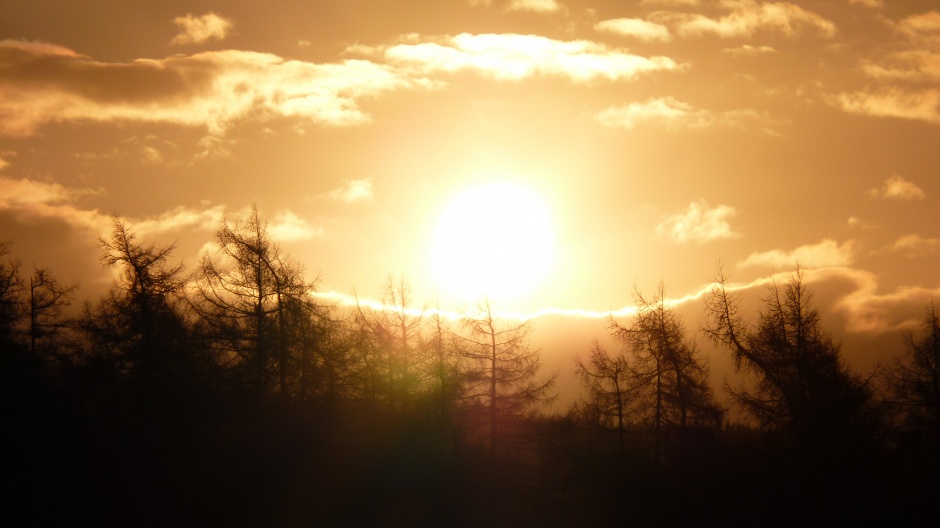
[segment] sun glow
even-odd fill
[[[554,236],[551,219],[548,209],[540,197],[528,188],[513,183],[495,183],[469,189],[455,197],[443,210],[432,239],[430,253],[431,267],[437,283],[441,288],[461,301],[475,301],[485,296],[493,300],[505,300],[518,297],[534,288],[551,268],[555,254]]]

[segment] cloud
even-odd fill
[[[562,41],[534,35],[506,34],[484,34],[476,35],[464,33],[456,36],[442,38],[435,42],[406,42],[386,47],[373,48],[360,46],[350,50],[381,55],[387,60],[403,66],[416,68],[423,73],[438,72],[455,72],[469,70],[500,80],[518,80],[539,75],[551,75],[565,77],[576,83],[586,83],[600,79],[615,80],[630,80],[641,74],[664,70],[676,70],[684,68],[670,58],[658,56],[646,58],[628,53],[621,49],[612,49],[603,44],[584,40]]]
[[[849,113],[881,117],[890,117],[922,121],[932,124],[940,124],[940,89],[908,90],[893,87],[874,91],[860,91],[852,93],[842,93],[829,98],[829,103]]]
[[[23,220],[38,218],[59,219],[71,225],[89,228],[99,231],[106,223],[106,219],[95,210],[83,210],[69,203],[83,196],[100,192],[89,189],[73,189],[54,182],[43,182],[27,179],[0,178],[0,211],[8,211]]]
[[[646,41],[651,41],[655,40],[664,41],[669,41],[671,36],[667,27],[663,25],[641,19],[629,18],[614,19],[604,20],[595,24],[594,29],[598,31],[603,31],[613,33],[624,36],[633,37]]]
[[[853,216],[847,219],[847,226],[850,228],[869,229],[873,229],[879,226],[874,222],[864,220],[858,217]]]
[[[868,75],[878,80],[896,81],[896,80],[917,82],[922,81],[940,81],[940,53],[919,49],[898,52],[888,55],[886,59],[889,63],[879,63],[869,62],[863,65],[863,71]]]
[[[742,236],[733,230],[727,219],[738,213],[735,208],[725,205],[719,205],[711,209],[705,200],[690,203],[685,212],[675,214],[667,218],[656,227],[656,233],[662,236],[666,236],[681,244],[691,242],[702,243],[720,239],[736,238]]]
[[[286,211],[273,217],[272,221],[268,224],[268,231],[273,239],[280,241],[292,241],[308,239],[323,235],[323,229],[319,227],[312,227],[306,221],[290,211]]]
[[[182,45],[200,43],[210,40],[224,40],[232,27],[232,22],[211,12],[195,18],[191,13],[181,17],[176,17],[173,21],[182,31],[172,39],[171,43],[177,45]]]
[[[644,124],[673,128],[700,128],[717,125],[732,126],[744,126],[747,121],[772,121],[768,115],[751,110],[738,110],[720,113],[701,109],[696,110],[690,104],[668,97],[651,98],[641,103],[631,103],[604,109],[596,115],[596,120],[605,126],[631,129]]]
[[[855,259],[855,243],[851,240],[840,245],[836,241],[829,239],[824,239],[820,243],[801,246],[791,251],[785,251],[777,249],[764,252],[754,252],[737,265],[741,268],[760,266],[770,268],[792,268],[798,266],[805,269],[848,266],[852,265]]]
[[[506,11],[527,11],[539,13],[550,13],[557,12],[563,9],[563,6],[555,0],[512,0],[506,7]]]
[[[922,35],[940,34],[940,12],[934,11],[910,16],[902,20],[897,24],[897,28],[903,32],[913,36]]]
[[[849,4],[856,4],[871,8],[880,8],[884,7],[884,0],[849,0]]]
[[[673,6],[684,6],[693,7],[701,5],[701,0],[642,0],[638,3],[641,5]]]
[[[901,237],[892,244],[885,246],[881,251],[900,253],[905,257],[911,259],[927,256],[940,250],[940,238],[927,238],[916,234],[912,234]]]
[[[407,78],[388,67],[363,60],[347,60],[339,63],[321,64],[285,59],[272,54],[229,50],[177,56],[157,60],[139,59],[126,64],[93,61],[58,46],[0,40],[0,66],[5,70],[0,82],[0,135],[31,135],[40,125],[54,121],[138,121],[206,127],[212,135],[222,135],[236,120],[291,117],[331,126],[350,126],[370,122],[370,117],[358,106],[358,100],[396,89],[430,86],[425,80]]]
[[[225,205],[218,205],[201,209],[197,209],[181,205],[152,217],[140,219],[127,219],[127,223],[140,236],[170,231],[177,231],[187,228],[195,228],[205,230],[214,230],[223,218],[225,213]]]
[[[894,332],[918,327],[922,321],[922,313],[918,313],[913,307],[922,307],[940,296],[940,288],[926,288],[919,286],[903,286],[890,293],[879,293],[878,276],[872,272],[849,268],[831,268],[822,270],[813,270],[808,274],[814,282],[841,280],[850,282],[855,288],[836,302],[835,308],[847,317],[847,331],[873,333]]]
[[[824,37],[833,37],[837,30],[833,23],[817,14],[787,2],[773,2],[759,3],[753,0],[724,0],[718,3],[722,8],[730,9],[730,14],[717,18],[711,18],[701,14],[692,13],[658,12],[653,14],[654,18],[674,26],[677,33],[683,36],[715,35],[724,38],[750,37],[761,31],[776,31],[788,36],[794,36],[806,30],[812,31]]]
[[[707,126],[715,121],[708,111],[700,110],[695,110],[688,104],[677,100],[671,97],[650,98],[642,103],[632,103],[608,108],[598,113],[596,117],[601,124],[612,127],[620,127],[630,129],[640,124],[648,123],[669,127],[680,125],[693,128]]]
[[[739,56],[747,56],[760,55],[777,52],[773,47],[764,45],[760,46],[743,45],[732,48],[724,48],[722,51],[729,54]]]
[[[72,227],[91,230],[96,233],[106,233],[110,228],[112,216],[100,213],[97,209],[80,208],[75,202],[84,197],[99,194],[101,190],[77,188],[69,188],[54,182],[43,182],[27,179],[0,178],[0,210],[12,213],[23,221],[30,221],[36,219],[52,219],[61,221]],[[210,230],[217,226],[225,210],[223,205],[199,207],[178,206],[157,215],[142,218],[126,217],[120,218],[141,235],[147,235],[190,228]]]
[[[339,187],[327,193],[325,196],[330,199],[347,203],[354,203],[358,202],[371,201],[373,197],[373,187],[371,178],[365,178],[363,179],[344,179]]]
[[[868,194],[873,197],[879,197],[903,200],[907,200],[922,199],[926,197],[926,193],[917,185],[905,179],[899,175],[895,174],[885,180],[884,184],[878,188],[871,189]]]

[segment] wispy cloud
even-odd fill
[[[176,18],[172,21],[182,31],[171,40],[171,44],[182,45],[200,43],[210,40],[224,40],[233,26],[231,21],[211,12],[197,17],[190,14]]]
[[[777,52],[773,47],[764,45],[760,46],[745,45],[731,48],[724,48],[722,51],[729,54],[737,56],[747,56],[762,55]]]
[[[815,281],[834,280],[848,281],[854,289],[837,301],[835,308],[847,317],[847,331],[871,333],[896,332],[900,330],[915,328],[921,324],[921,313],[910,308],[923,306],[940,296],[940,288],[927,288],[919,286],[910,286],[900,287],[889,293],[879,293],[878,274],[867,271],[850,268],[830,268],[823,270],[816,270],[811,275]]]
[[[903,19],[896,26],[899,30],[912,36],[933,35],[940,33],[940,11],[930,11],[924,13],[910,16]]]
[[[464,34],[441,38],[434,41],[425,41],[413,36],[412,41],[389,46],[377,47],[358,46],[349,50],[383,56],[387,60],[404,67],[418,68],[421,73],[471,71],[500,80],[519,80],[539,75],[564,76],[574,82],[583,83],[599,80],[629,80],[645,73],[683,69],[682,65],[667,57],[644,57],[632,54],[622,49],[610,48],[600,43],[584,40],[562,41],[534,35],[508,34]]]
[[[184,206],[178,206],[152,217],[137,219],[127,219],[129,224],[137,234],[142,235],[193,228],[205,230],[213,230],[218,226],[225,213],[225,205],[206,206],[201,209]]]
[[[641,19],[631,18],[607,19],[594,24],[594,30],[612,33],[624,36],[631,37],[646,41],[669,41],[671,36],[667,27],[663,25]]]
[[[206,127],[213,135],[221,135],[236,121],[280,116],[293,117],[324,125],[345,126],[367,123],[371,118],[357,105],[360,99],[403,88],[427,87],[428,83],[421,79],[408,78],[388,67],[363,60],[347,60],[339,63],[321,64],[285,59],[271,54],[229,50],[177,56],[157,60],[141,59],[128,63],[110,63],[91,60],[57,46],[6,41],[0,43],[0,62],[6,70],[0,80],[0,135],[32,135],[40,125],[53,121],[142,121]]]
[[[868,194],[873,197],[879,197],[903,200],[909,200],[922,199],[926,197],[926,193],[918,186],[914,183],[905,179],[899,175],[895,174],[886,179],[882,186],[868,191]]]
[[[682,244],[691,242],[702,243],[720,239],[736,238],[742,236],[732,228],[728,220],[737,213],[736,209],[730,206],[721,204],[712,208],[704,199],[691,203],[685,211],[668,217],[655,228],[657,234],[668,237],[677,242]]]
[[[268,231],[273,239],[280,241],[289,241],[304,240],[324,235],[324,230],[320,227],[311,226],[307,221],[290,211],[285,211],[274,216],[268,226]]]
[[[849,3],[852,4],[860,5],[871,8],[880,8],[884,7],[884,0],[849,0]]]
[[[849,241],[839,244],[831,239],[825,239],[816,244],[804,245],[790,251],[776,249],[763,252],[755,252],[737,264],[742,268],[760,266],[775,269],[789,269],[797,266],[808,269],[845,266],[849,266],[854,263],[856,251],[854,241]]]
[[[940,238],[930,238],[915,234],[909,234],[901,237],[893,243],[882,248],[882,251],[887,252],[898,253],[909,259],[915,259],[933,254],[940,250]]]
[[[714,35],[724,38],[750,37],[761,31],[773,31],[792,36],[808,31],[827,37],[833,37],[837,32],[835,24],[819,15],[787,2],[759,2],[752,0],[724,0],[718,3],[723,8],[731,11],[726,15],[715,18],[696,13],[657,12],[650,15],[654,20],[672,25],[679,35],[687,37]]]
[[[843,93],[830,98],[830,103],[849,113],[859,114],[880,117],[889,117],[923,121],[933,124],[940,124],[940,90],[935,89],[913,90],[908,90],[892,87],[874,91],[859,91],[851,93]]]
[[[701,0],[641,0],[638,4],[643,5],[665,6],[672,7],[680,6],[687,7],[695,7],[701,5]]]
[[[330,191],[324,195],[326,198],[347,203],[363,202],[372,200],[374,195],[373,190],[373,186],[371,178],[365,178],[363,179],[344,179],[340,186]]]
[[[632,103],[611,107],[601,111],[596,116],[596,120],[606,126],[630,129],[643,125],[659,126],[672,129],[681,128],[700,128],[719,125],[741,127],[750,122],[762,122],[766,124],[774,124],[772,119],[765,113],[745,109],[726,112],[717,112],[693,108],[690,104],[668,97],[651,98],[644,102]]]
[[[596,117],[601,124],[612,127],[633,128],[641,124],[652,124],[669,127],[682,126],[695,128],[707,126],[715,120],[708,111],[693,109],[690,104],[668,97],[651,98],[641,103],[631,103],[608,108],[598,113]]]
[[[564,6],[555,0],[511,0],[506,7],[506,11],[527,11],[539,13],[551,13],[560,11],[564,9]]]
[[[81,199],[102,193],[99,189],[72,188],[53,182],[46,182],[27,179],[0,178],[0,211],[10,212],[24,222],[39,220],[58,220],[73,228],[86,229],[96,233],[105,233],[109,228],[112,215],[102,213],[96,208],[82,207]],[[215,228],[225,212],[224,205],[205,205],[201,207],[177,206],[156,215],[143,217],[120,217],[139,234],[146,235],[190,229],[210,230]]]
[[[918,82],[923,81],[927,82],[940,80],[940,52],[922,49],[894,52],[878,62],[869,61],[862,66],[865,73],[878,80],[892,81],[896,80]]]

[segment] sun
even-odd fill
[[[430,264],[437,286],[462,302],[479,300],[484,297],[502,301],[519,297],[533,289],[545,276],[552,266],[555,255],[554,234],[549,210],[540,196],[527,187],[513,183],[491,183],[469,189],[456,196],[443,210],[433,234],[430,251]]]

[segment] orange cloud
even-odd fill
[[[563,9],[563,6],[555,0],[512,0],[506,7],[506,11],[529,11],[539,13],[548,13],[557,12]]]
[[[268,226],[268,230],[273,240],[284,241],[291,241],[302,240],[322,236],[324,232],[322,228],[310,226],[307,221],[290,211],[285,211],[274,216]]]
[[[155,60],[141,59],[128,63],[108,63],[93,61],[57,46],[4,42],[0,43],[0,62],[5,74],[0,80],[0,135],[31,135],[40,125],[53,121],[136,121],[173,123],[185,126],[204,126],[214,135],[222,135],[233,122],[249,118],[261,119],[278,116],[294,117],[325,125],[346,126],[367,123],[371,118],[358,105],[359,99],[396,89],[429,86],[424,80],[407,78],[387,67],[363,60],[347,60],[340,63],[320,64],[285,59],[271,54],[229,50]]]
[[[904,19],[897,24],[897,28],[902,31],[911,35],[935,35],[940,34],[940,12],[934,11],[924,13],[910,16]]]
[[[940,89],[908,90],[897,88],[886,88],[878,91],[860,91],[852,93],[842,93],[829,98],[830,104],[840,107],[844,112],[881,117],[890,117],[923,121],[933,124],[940,124]]]
[[[417,68],[423,73],[471,70],[499,80],[518,80],[539,75],[551,75],[565,77],[576,83],[586,83],[600,79],[613,80],[630,80],[643,73],[683,69],[681,65],[666,57],[641,57],[591,41],[561,41],[534,35],[506,34],[484,34],[476,35],[464,33],[456,36],[439,39],[435,42],[408,42],[381,48],[355,47],[351,51],[380,54],[393,63]]]
[[[182,31],[171,40],[171,44],[181,45],[197,43],[201,43],[210,40],[223,40],[227,35],[233,25],[231,21],[212,12],[196,17],[190,14],[180,17],[175,18],[173,21]]]
[[[899,175],[895,174],[885,180],[881,187],[870,190],[868,194],[874,197],[880,197],[904,200],[922,199],[926,197],[926,193],[917,185],[905,179]]]
[[[837,30],[834,24],[819,15],[787,2],[775,2],[759,3],[753,0],[724,0],[718,3],[723,8],[731,10],[729,14],[718,18],[711,18],[701,14],[689,13],[657,12],[652,15],[656,20],[674,25],[677,33],[683,36],[715,35],[724,38],[750,37],[760,31],[776,31],[790,37],[808,29],[826,37],[833,37]]]
[[[604,20],[595,24],[594,29],[598,31],[603,31],[625,36],[637,38],[641,40],[648,41],[658,40],[661,41],[669,41],[671,36],[667,27],[663,25],[641,19],[629,18],[620,18],[614,19]]]
[[[329,199],[335,200],[347,203],[353,203],[373,200],[373,187],[371,178],[365,178],[363,179],[344,179],[339,187],[326,194]]]
[[[655,230],[657,234],[668,237],[681,244],[692,242],[701,243],[719,239],[736,238],[742,236],[729,225],[728,219],[737,213],[736,209],[727,205],[721,205],[711,208],[705,200],[691,203],[685,212],[675,214],[667,218],[657,226]]]
[[[759,266],[775,269],[781,268],[788,269],[798,267],[806,269],[849,266],[853,264],[856,252],[854,242],[848,241],[840,245],[835,240],[825,239],[818,244],[806,245],[801,246],[791,251],[776,249],[764,252],[755,252],[737,264],[741,268]]]
[[[672,128],[701,128],[720,125],[742,127],[748,122],[760,121],[773,124],[772,120],[767,114],[751,110],[738,110],[726,112],[714,112],[702,109],[694,109],[690,104],[668,97],[651,98],[641,103],[630,103],[605,109],[596,115],[596,120],[605,126],[631,129],[644,124]],[[777,135],[769,129],[764,129],[765,133]]]
[[[912,259],[927,256],[940,250],[940,238],[927,238],[916,234],[912,234],[901,237],[892,244],[884,247],[882,251],[900,253],[907,258]]]

